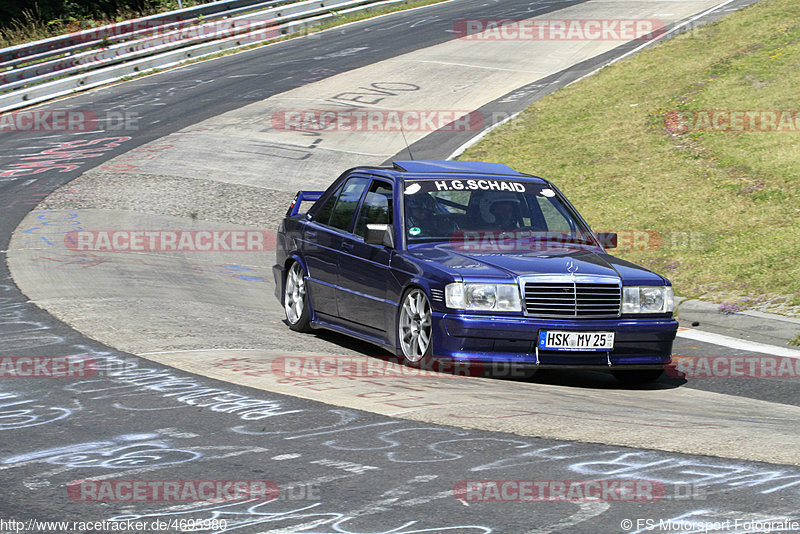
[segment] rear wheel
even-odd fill
[[[413,288],[407,292],[402,300],[398,321],[398,337],[405,364],[415,367],[419,367],[430,360],[432,353],[432,332],[431,309],[425,292],[418,288]]]
[[[302,332],[306,332],[310,331],[309,320],[310,315],[303,268],[298,262],[294,262],[288,269],[285,282],[284,303],[286,318],[290,328],[295,331]]]
[[[646,369],[644,370],[611,370],[612,375],[619,381],[627,385],[645,384],[656,381],[663,374],[663,369]]]

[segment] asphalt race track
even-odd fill
[[[661,20],[668,29],[703,14],[708,21],[753,1],[511,1],[481,2],[454,1],[382,17],[103,88],[36,108],[74,111],[99,119],[91,131],[0,131],[0,252],[0,357],[74,357],[98,364],[83,378],[1,378],[0,388],[0,532],[76,532],[125,530],[128,521],[148,521],[147,531],[331,533],[759,532],[764,520],[777,522],[773,532],[796,532],[800,505],[800,392],[794,378],[663,378],[649,387],[625,388],[604,373],[548,371],[531,379],[495,379],[409,373],[372,346],[330,333],[300,334],[289,331],[273,292],[273,251],[95,252],[78,250],[69,237],[74,230],[262,232],[268,241],[297,189],[322,189],[347,167],[413,157],[444,159],[479,133],[550,92],[643,45],[642,40],[490,41],[456,39],[456,21],[507,18]],[[457,131],[293,131],[282,126],[288,111],[365,109],[437,112],[442,118],[476,111],[481,120]],[[458,490],[483,480],[608,481],[646,485],[653,498],[523,502],[480,501]],[[280,489],[279,497],[216,502],[162,498],[103,500],[96,489],[138,481],[263,481]],[[369,376],[294,378],[281,371],[304,356],[374,363],[380,371]],[[800,352],[764,346],[762,353],[695,340],[689,330],[675,341],[676,356],[779,357],[797,363]],[[97,528],[71,522],[108,521]],[[67,526],[43,525],[40,521],[69,521]]]

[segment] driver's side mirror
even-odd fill
[[[395,248],[394,235],[394,229],[392,225],[388,224],[367,224],[365,240],[366,244],[380,245],[384,245],[390,248]]]

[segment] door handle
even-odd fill
[[[308,239],[315,239],[317,236],[317,232],[315,231],[306,231],[305,236]]]
[[[344,241],[342,245],[342,250],[345,251],[352,251],[354,247],[354,245],[352,242],[348,241]]]

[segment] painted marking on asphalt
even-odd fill
[[[739,339],[714,333],[685,328],[680,328],[677,334],[680,337],[727,347],[737,349],[784,357],[796,358],[800,359],[800,350],[793,349],[772,345]]]
[[[280,461],[282,460],[295,459],[301,457],[301,454],[297,453],[292,453],[290,454],[284,454],[275,456],[270,459],[273,460]]]

